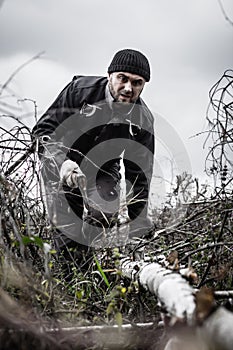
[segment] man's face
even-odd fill
[[[116,102],[130,103],[134,103],[138,98],[144,87],[145,83],[145,79],[141,76],[125,72],[114,72],[109,75],[109,85],[110,91],[112,95]]]

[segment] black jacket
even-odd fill
[[[119,108],[111,108],[105,99],[105,93],[107,82],[107,77],[83,76],[75,76],[71,82],[65,87],[47,111],[40,119],[33,129],[33,135],[40,140],[39,145],[39,151],[44,167],[44,176],[48,179],[58,182],[60,165],[68,158],[78,163],[88,178],[95,177],[97,168],[101,166],[102,170],[97,172],[97,176],[110,176],[116,182],[120,180],[119,167],[119,157],[124,150],[125,178],[130,181],[135,199],[128,207],[130,218],[135,218],[145,206],[148,196],[153,166],[154,142],[153,115],[140,97],[137,102],[127,114],[119,113]]]

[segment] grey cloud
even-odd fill
[[[152,82],[144,94],[147,103],[156,105],[160,104],[160,111],[181,130],[181,134],[187,137],[196,132],[195,119],[204,117],[208,101],[208,90],[219,78],[225,69],[232,67],[232,41],[233,29],[223,17],[217,1],[209,0],[172,0],[168,1],[154,0],[147,0],[143,2],[139,0],[119,0],[114,8],[109,0],[68,0],[39,0],[35,1],[27,0],[5,0],[0,12],[0,40],[1,49],[0,56],[3,60],[20,53],[25,53],[31,57],[43,50],[47,51],[44,57],[59,62],[60,65],[72,72],[82,74],[103,74],[114,52],[120,48],[127,47],[138,48],[146,54],[151,62],[152,72]],[[233,11],[232,0],[222,0],[229,17],[233,18]],[[0,0],[0,5],[4,2]]]
[[[126,2],[122,0],[118,0],[118,7],[113,10],[108,0],[90,2],[72,0],[67,1],[43,0],[32,2],[28,0],[20,0],[20,6],[18,0],[6,1],[0,14],[1,42],[1,55],[6,57],[19,52],[26,52],[32,55],[44,49],[48,56],[57,59],[74,68],[96,67],[97,71],[104,68],[110,58],[109,53],[121,47],[131,46],[146,52],[151,58],[155,70],[166,63],[175,68],[185,66],[198,66],[201,74],[206,74],[216,67],[229,66],[229,61],[232,56],[231,42],[232,36],[225,26],[218,4],[213,4],[212,0],[203,1],[199,0],[190,2],[184,0],[165,2],[149,0],[143,7],[140,0]]]

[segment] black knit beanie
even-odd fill
[[[150,80],[150,68],[149,63],[147,59],[141,52],[131,49],[124,49],[119,51],[114,55],[114,56],[110,65],[108,68],[108,73],[117,72],[126,72],[139,75],[143,77],[147,82]]]

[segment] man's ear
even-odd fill
[[[107,77],[109,81],[110,79],[110,77],[111,73],[110,74],[109,72]]]

